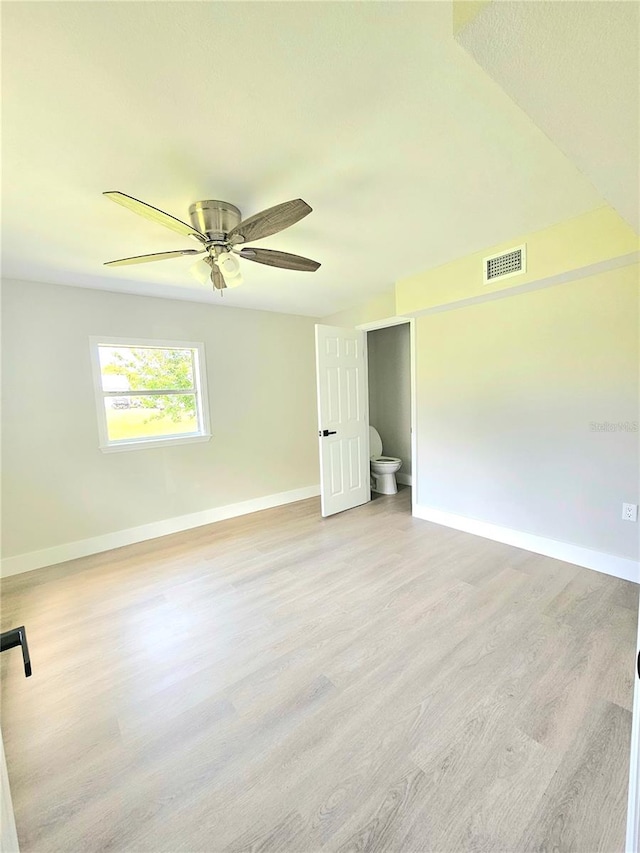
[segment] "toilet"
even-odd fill
[[[372,481],[372,490],[378,493],[389,495],[397,493],[396,473],[402,465],[402,459],[382,455],[383,448],[381,438],[375,427],[369,425],[370,445],[370,466]]]

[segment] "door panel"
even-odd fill
[[[316,325],[316,355],[322,516],[327,516],[370,501],[369,454],[367,398],[366,394],[367,382],[365,351],[365,333],[358,330]],[[331,433],[324,437],[323,430]]]

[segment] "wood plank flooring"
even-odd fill
[[[2,628],[26,624],[35,674],[25,680],[18,649],[2,654],[2,725],[22,853],[94,853],[98,851],[308,853],[502,851],[616,852],[623,851],[638,593],[630,583],[411,518],[409,489],[323,521],[316,498],[7,579],[2,583]]]

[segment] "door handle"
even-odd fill
[[[333,431],[325,429],[321,431],[319,431],[319,436],[324,437],[326,437],[333,434],[336,434],[336,431]]]
[[[13,629],[0,634],[0,652],[13,648],[17,646],[21,646],[25,673],[25,677],[32,676],[32,671],[26,635],[26,630],[24,626],[20,626],[19,628]]]

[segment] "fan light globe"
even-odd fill
[[[224,274],[234,276],[239,272],[240,267],[239,262],[235,256],[229,253],[221,253],[217,258],[218,265]]]
[[[237,286],[242,283],[242,278],[240,270],[240,263],[236,256],[224,251],[218,255],[216,262],[224,278],[227,288]]]

